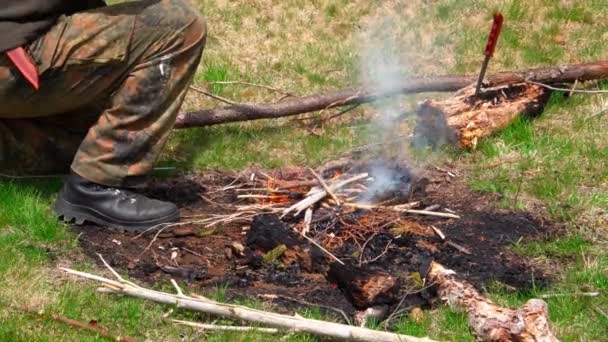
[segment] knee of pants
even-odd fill
[[[190,0],[168,0],[170,6],[177,10],[173,11],[168,11],[166,15],[175,15],[174,20],[184,26],[188,26],[184,33],[184,45],[190,45],[194,44],[204,46],[206,40],[207,30],[206,21],[199,9],[193,5],[192,5]]]

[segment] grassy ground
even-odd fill
[[[204,59],[194,82],[218,94],[239,101],[273,101],[282,96],[269,90],[239,85],[213,85],[208,82],[240,80],[265,84],[299,94],[352,85],[360,80],[358,57],[375,37],[363,33],[385,24],[382,33],[396,43],[395,55],[403,67],[401,73],[423,76],[450,73],[476,73],[492,11],[501,9],[506,19],[504,33],[490,71],[563,63],[574,63],[607,58],[608,12],[602,1],[545,0],[517,1],[464,0],[408,1],[318,0],[306,2],[290,0],[221,1],[199,0],[198,4],[209,21],[210,35]],[[446,153],[440,159],[454,161],[467,171],[467,180],[474,189],[498,194],[504,207],[547,211],[552,219],[564,223],[566,235],[541,242],[522,242],[512,248],[558,270],[561,280],[549,289],[538,289],[525,293],[511,293],[497,286],[487,288],[489,295],[500,303],[516,305],[543,293],[572,293],[597,290],[604,294],[596,298],[566,296],[547,299],[556,331],[564,341],[606,341],[608,302],[608,257],[606,253],[608,226],[608,145],[606,116],[596,114],[606,107],[604,96],[576,95],[568,98],[555,94],[542,117],[532,122],[522,121],[481,144],[476,152]],[[0,341],[104,340],[97,336],[69,328],[49,320],[35,318],[7,308],[8,304],[41,308],[83,321],[97,320],[112,331],[149,340],[177,340],[193,338],[194,332],[165,323],[160,316],[169,309],[135,300],[97,294],[92,284],[78,282],[56,271],[58,264],[93,270],[93,265],[80,254],[76,235],[54,220],[48,208],[60,185],[59,180],[0,181],[0,295]],[[316,165],[354,147],[376,139],[365,118],[375,117],[373,108],[357,109],[354,114],[314,129],[302,127],[290,119],[230,125],[176,132],[160,165],[196,170],[211,168],[237,169],[254,164],[266,167],[289,165]],[[405,318],[398,325],[399,332],[445,340],[472,341],[464,316],[441,308],[428,313],[421,324]],[[187,99],[186,108],[210,107],[221,104],[192,92]],[[260,335],[207,335],[210,340],[262,340]],[[410,112],[417,98],[404,98],[404,109]],[[176,317],[206,318],[186,313],[177,313]],[[305,340],[313,338],[296,335],[291,340]],[[318,318],[318,311],[305,313]],[[221,296],[221,289],[210,295]]]

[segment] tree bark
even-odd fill
[[[453,92],[473,84],[476,80],[476,76],[447,76],[424,79],[406,79],[402,83],[382,92],[377,92],[372,89],[358,88],[347,89],[302,97],[290,98],[280,102],[271,104],[242,104],[213,109],[203,110],[180,114],[177,119],[175,128],[180,129],[213,125],[231,122],[278,118],[342,106],[371,102],[385,97],[406,94],[429,92]],[[580,82],[608,78],[608,61],[600,61],[591,63],[532,69],[513,72],[504,72],[488,77],[484,84],[487,88],[522,83],[529,81],[550,84],[571,83],[578,80]]]
[[[418,121],[414,131],[415,144],[436,146],[447,144],[474,149],[481,138],[491,135],[513,123],[519,116],[526,115],[531,116],[541,113],[549,97],[550,91],[541,86],[523,83],[519,85],[488,91],[476,96],[474,87],[470,86],[459,92],[456,96],[443,100],[427,100],[421,103],[417,110]]]
[[[501,307],[481,295],[472,285],[458,277],[455,272],[437,263],[432,262],[426,277],[429,282],[437,284],[439,297],[453,308],[466,311],[469,325],[481,341],[500,341],[505,342],[509,341],[526,342],[553,342],[558,341],[550,329],[547,304],[542,299],[531,299],[525,304],[519,308],[515,309]]]

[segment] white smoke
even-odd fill
[[[391,148],[392,142],[399,134],[399,127],[403,111],[399,97],[390,97],[371,104],[377,114],[373,121],[369,131],[369,136],[370,143],[385,143],[385,147],[378,155],[374,156],[369,172],[374,181],[370,183],[368,193],[362,198],[360,202],[368,202],[389,192],[407,190],[401,188],[410,186],[409,181],[410,174],[404,175],[405,170],[394,167],[394,158],[405,158],[402,152],[406,141],[396,145],[397,151]],[[395,33],[396,18],[385,18],[380,22],[374,24],[360,35],[360,75],[363,86],[378,93],[387,92],[397,87],[401,84],[406,72],[406,63],[402,60],[403,52],[403,46],[397,43]],[[407,183],[402,182],[407,178]]]

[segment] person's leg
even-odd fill
[[[0,82],[0,95],[3,99],[0,109],[0,118],[11,119],[40,117],[75,111],[92,103],[105,102],[110,103],[89,130],[75,155],[71,168],[74,173],[68,180],[57,201],[56,210],[66,219],[87,220],[115,227],[133,230],[175,218],[178,213],[174,205],[169,206],[117,188],[133,186],[150,172],[169,134],[188,86],[199,63],[206,36],[205,22],[184,0],[145,0],[96,9],[61,18],[51,31],[27,48],[39,67],[41,90],[35,91],[11,71],[7,82]],[[80,120],[72,115],[72,120]]]
[[[44,175],[68,175],[75,154],[91,126],[97,121],[100,111],[94,108],[88,108],[76,113],[38,118],[18,119],[0,119],[0,173],[13,176]],[[77,115],[78,121],[74,119]]]

